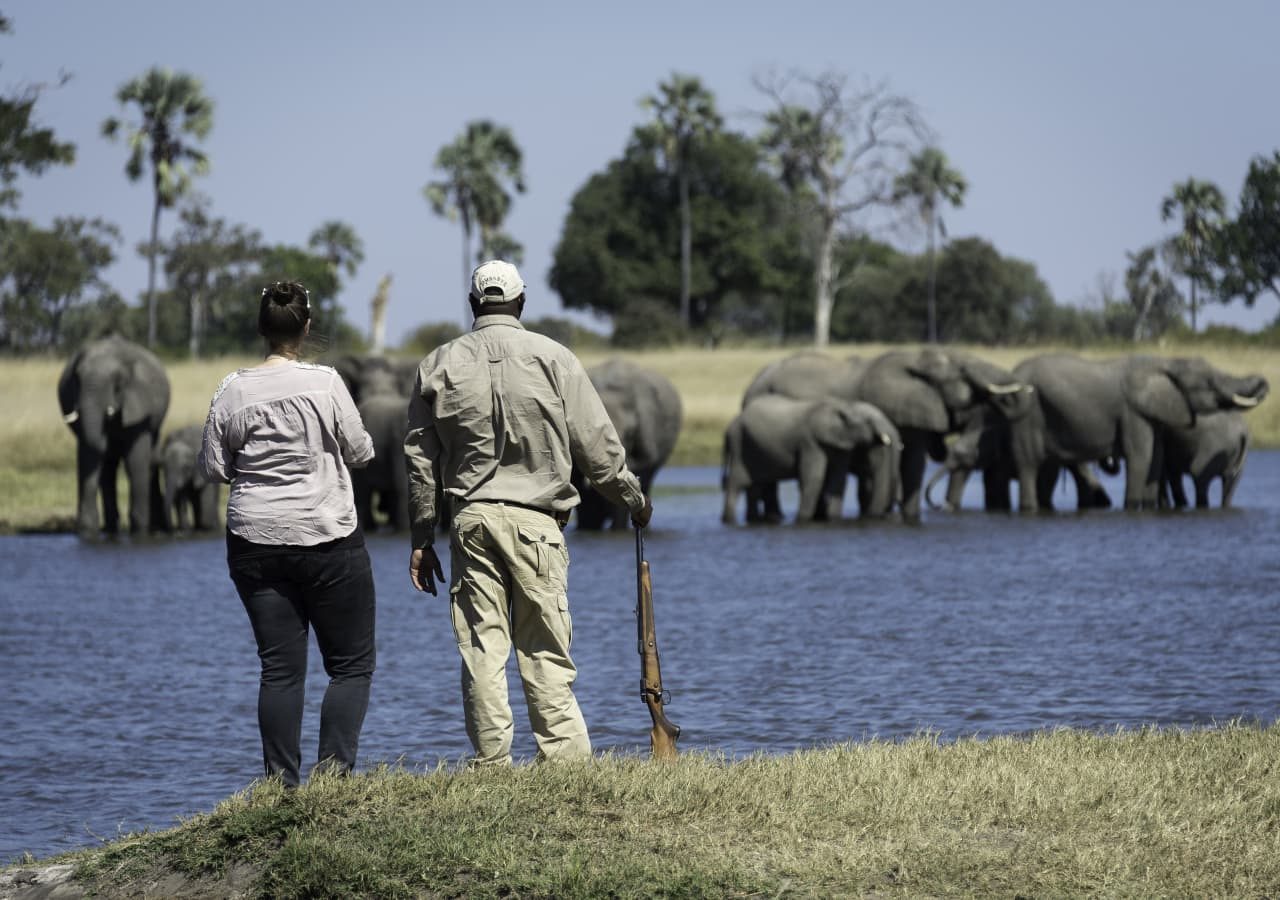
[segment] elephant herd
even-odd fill
[[[1025,513],[1051,509],[1054,484],[1065,469],[1075,481],[1080,509],[1111,505],[1093,466],[1112,474],[1125,473],[1124,508],[1134,510],[1186,505],[1183,476],[1193,477],[1197,507],[1207,506],[1211,480],[1222,479],[1222,505],[1229,505],[1248,450],[1249,436],[1242,414],[1264,400],[1270,387],[1261,375],[1233,376],[1198,358],[1163,358],[1141,355],[1097,361],[1065,353],[1038,355],[1008,371],[960,351],[932,347],[888,352],[873,359],[836,359],[810,351],[794,355],[764,368],[746,390],[742,409],[725,436],[723,520],[735,522],[737,497],[746,491],[748,521],[779,520],[776,482],[795,478],[801,490],[797,521],[834,517],[840,508],[848,474],[858,477],[859,515],[882,518],[895,505],[907,522],[919,520],[922,494],[929,500],[935,483],[949,476],[946,507],[956,509],[969,474],[982,472],[987,509],[1011,510],[1011,484],[1018,485],[1018,508]],[[942,464],[922,492],[927,457]],[[870,412],[883,413],[878,425]]]
[[[957,509],[968,476],[981,472],[987,509],[1009,511],[1015,482],[1020,511],[1051,510],[1054,484],[1064,470],[1073,476],[1081,509],[1110,506],[1094,467],[1115,475],[1124,467],[1127,510],[1187,505],[1183,476],[1193,477],[1196,506],[1207,506],[1210,481],[1222,479],[1222,505],[1229,505],[1250,443],[1242,413],[1261,403],[1270,388],[1262,376],[1232,376],[1199,359],[1135,355],[1101,362],[1065,353],[1036,356],[1008,371],[960,350],[927,347],[891,351],[869,360],[804,351],[772,363],[756,374],[723,438],[723,522],[736,522],[739,499],[745,493],[747,522],[781,521],[777,483],[794,479],[799,485],[798,522],[839,518],[849,475],[855,477],[860,517],[917,520],[938,481],[949,478],[945,506]],[[86,535],[99,531],[98,494],[102,497],[103,528],[113,534],[121,523],[115,483],[122,462],[130,485],[129,526],[132,532],[217,527],[218,486],[202,479],[195,464],[202,433],[198,424],[177,429],[158,442],[171,391],[163,366],[151,352],[117,336],[90,342],[67,362],[57,385],[61,412],[77,439],[78,530]],[[407,475],[403,449],[407,403],[418,361],[346,354],[326,361],[344,378],[375,445],[375,460],[352,474],[357,512],[365,529],[407,529]],[[682,399],[666,376],[626,360],[611,359],[587,369],[646,493],[674,448],[682,425]],[[626,528],[630,519],[574,475],[582,500],[576,517],[579,529]],[[941,464],[927,485],[923,478],[929,458]]]
[[[160,441],[161,428],[170,404],[170,382],[161,361],[147,349],[115,335],[88,343],[65,364],[56,388],[63,419],[75,436],[77,445],[77,529],[82,535],[116,534],[122,524],[116,484],[122,463],[129,486],[128,527],[134,535],[175,530],[212,530],[218,527],[219,486],[205,479],[195,463],[203,435],[200,424],[177,428]],[[406,408],[416,375],[417,360],[348,354],[325,360],[344,379],[373,442],[376,458],[365,468],[352,470],[352,486],[359,520],[365,529],[408,529],[408,487],[403,443],[407,427]],[[673,385],[663,376],[620,359],[611,359],[587,370],[627,451],[628,464],[649,493],[655,475],[671,454],[681,427],[682,403]],[[575,473],[574,480],[582,495],[577,524],[583,528],[626,527],[630,520],[626,510],[614,508]]]

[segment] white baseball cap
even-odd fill
[[[472,273],[470,295],[480,303],[503,303],[516,299],[525,292],[525,285],[516,267],[511,263],[501,260],[490,260],[479,264]]]

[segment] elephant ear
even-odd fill
[[[168,385],[157,383],[157,375],[142,357],[135,357],[125,368],[120,391],[121,409],[121,424],[125,427],[136,426],[154,418],[153,427],[158,427],[168,404]],[[163,404],[157,404],[157,397],[163,393]]]
[[[67,420],[76,414],[79,396],[79,376],[78,369],[85,352],[83,348],[74,354],[64,367],[58,381],[57,390],[61,413],[64,419],[70,423],[73,419]]]
[[[649,378],[639,377],[633,386],[632,394],[634,425],[633,447],[637,466],[641,468],[650,468],[661,464],[661,450],[658,444],[659,431],[661,426],[661,411],[656,387]]]
[[[1125,375],[1125,395],[1135,410],[1144,417],[1168,427],[1191,427],[1195,422],[1195,416],[1185,395],[1178,385],[1163,368],[1143,365],[1132,367]]]
[[[852,451],[860,444],[869,442],[868,436],[872,430],[865,418],[856,414],[848,407],[840,403],[828,401],[821,401],[815,404],[809,415],[809,423],[815,437],[821,445],[845,451]]]

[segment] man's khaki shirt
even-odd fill
[[[638,478],[626,468],[626,453],[601,401],[579,360],[571,351],[547,337],[527,331],[516,317],[503,315],[478,316],[472,331],[436,349],[420,363],[408,410],[408,430],[405,441],[409,483],[409,507],[413,547],[430,546],[438,518],[436,490],[441,483],[446,494],[464,501],[505,501],[567,514],[580,499],[569,479],[573,465],[608,499],[637,513],[645,504]]]

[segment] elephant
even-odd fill
[[[217,528],[219,497],[219,484],[208,479],[196,462],[203,441],[203,428],[199,425],[189,425],[168,434],[161,445],[158,462],[164,489],[164,506],[166,515],[175,529],[210,531]]]
[[[672,453],[681,429],[683,410],[681,399],[674,385],[664,375],[620,358],[611,358],[587,370],[587,374],[600,397],[626,451],[628,468],[637,476],[645,495],[649,494],[656,474]],[[630,520],[626,507],[614,505],[592,488],[575,468],[572,481],[582,497],[577,512],[577,527],[586,530],[600,530],[610,523],[614,529],[626,528]]]
[[[1183,475],[1190,475],[1194,484],[1197,509],[1209,507],[1209,487],[1216,477],[1222,481],[1221,508],[1228,508],[1231,504],[1235,488],[1242,473],[1250,444],[1250,434],[1243,415],[1234,411],[1202,414],[1196,417],[1195,424],[1188,428],[1172,427],[1165,430],[1164,483],[1159,504],[1182,508],[1188,505],[1183,483]]]
[[[990,408],[982,408],[971,418],[964,430],[948,441],[946,457],[925,486],[925,498],[931,508],[939,508],[932,498],[932,490],[943,477],[950,478],[944,509],[955,511],[959,509],[967,478],[972,471],[979,470],[984,474],[984,508],[988,511],[1008,511],[1012,509],[1010,485],[1016,478],[1010,442],[1010,425],[1003,415]],[[1075,482],[1079,509],[1107,509],[1112,502],[1089,463],[1070,463],[1065,466]],[[1038,506],[1048,511],[1053,508],[1053,488],[1063,467],[1047,462],[1037,478]],[[1103,469],[1109,474],[1117,474],[1118,466],[1112,458],[1101,461]]]
[[[767,394],[775,394],[797,400],[807,400],[828,397],[852,401],[857,399],[856,386],[867,363],[859,357],[851,356],[844,360],[838,360],[819,352],[810,350],[797,353],[769,364],[756,375],[744,393],[741,407],[745,408],[754,398]]]
[[[969,419],[986,405],[1008,420],[1024,415],[1030,407],[1030,390],[1011,373],[970,354],[933,347],[919,349],[890,351],[868,362],[856,386],[857,399],[878,407],[899,430],[902,445],[899,477],[903,518],[909,522],[919,522],[923,477],[928,456],[939,462],[946,458],[945,436],[960,430]]]
[[[722,522],[734,525],[738,496],[753,484],[798,479],[800,487],[800,502],[796,522],[838,519],[841,513],[847,477],[852,469],[864,468],[859,484],[861,511],[866,515],[883,514],[892,503],[896,470],[901,447],[896,430],[880,411],[866,403],[852,403],[832,398],[797,400],[776,395],[758,396],[730,422],[725,432],[722,477],[724,496]]]
[[[324,360],[324,363],[334,368],[343,379],[354,402],[359,404],[366,396],[385,391],[390,379],[391,389],[407,397],[413,388],[420,359],[413,358],[391,357],[373,354],[362,355],[354,354],[343,354]]]
[[[393,531],[403,531],[408,529],[408,480],[404,441],[408,429],[407,418],[408,395],[401,392],[402,380],[391,367],[372,365],[365,368],[361,376],[361,398],[357,406],[366,430],[372,439],[375,452],[374,459],[365,467],[351,470],[353,492],[358,516],[365,531],[375,531],[378,523],[375,516],[374,495],[378,498],[377,510],[385,514]]]
[[[1199,357],[1162,358],[1142,355],[1099,361],[1064,353],[1036,356],[1015,366],[1014,376],[1034,389],[1031,411],[1010,423],[1012,453],[1019,483],[1019,506],[1024,512],[1038,509],[1036,479],[1046,462],[1072,463],[1110,457],[1124,461],[1126,480],[1124,505],[1127,510],[1157,509],[1164,469],[1165,443],[1170,430],[1193,428],[1199,416],[1220,411],[1252,409],[1266,397],[1270,385],[1259,375],[1235,376],[1216,369]]]
[[[165,518],[153,463],[159,432],[170,403],[170,384],[162,364],[152,352],[115,334],[86,344],[65,364],[56,389],[63,417],[77,439],[77,531],[83,535],[95,535],[99,529],[98,494],[102,495],[102,526],[108,534],[118,533],[120,517],[116,481],[119,465],[123,461],[129,482],[129,523],[132,534],[144,534],[163,523]]]

